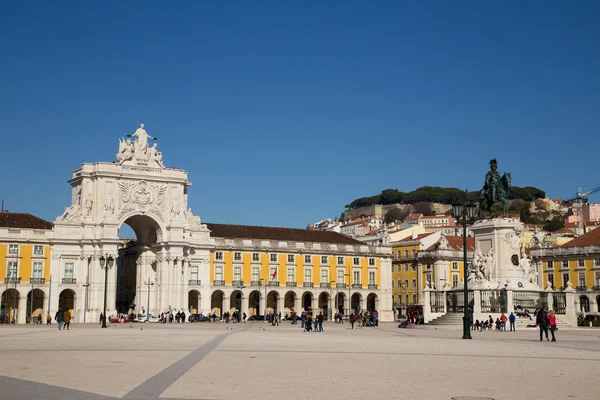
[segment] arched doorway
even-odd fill
[[[217,290],[212,293],[211,298],[211,314],[214,313],[218,316],[222,316],[224,304],[224,295],[223,291],[219,290]]]
[[[59,308],[64,311],[68,310],[70,313],[72,318],[74,318],[75,302],[75,292],[70,289],[64,289],[59,296]]]
[[[200,294],[198,290],[190,290],[188,294],[188,310],[190,314],[198,314],[200,311]]]
[[[378,302],[377,294],[371,293],[367,296],[367,311],[368,311],[372,313],[373,311],[377,310]]]
[[[20,298],[20,294],[18,290],[14,289],[7,289],[2,294],[0,310],[1,314],[1,319],[0,323],[7,324],[14,320],[15,324],[18,320],[19,311],[18,307]]]
[[[326,292],[322,292],[319,296],[318,303],[318,307],[325,317],[325,318],[330,319],[329,312],[329,294]]]
[[[588,297],[584,295],[583,295],[579,297],[580,303],[580,311],[583,312],[589,313],[590,311],[590,306]]]
[[[305,312],[306,311],[310,311],[312,310],[312,306],[313,296],[311,292],[305,292],[302,297],[302,306]]]
[[[260,315],[260,299],[261,293],[257,290],[255,290],[250,293],[248,301],[249,301],[249,316],[256,315]]]
[[[28,293],[27,298],[27,305],[26,309],[28,317],[28,321],[33,322],[33,317],[43,318],[44,314],[44,310],[43,309],[44,305],[44,301],[45,293],[40,289],[34,289]]]
[[[356,314],[360,313],[361,309],[361,305],[362,297],[359,293],[354,293],[351,298],[351,310]]]
[[[228,310],[232,313],[235,311],[240,311],[241,313],[242,305],[242,292],[238,290],[236,290],[231,294],[230,299],[230,310]]]
[[[276,313],[278,312],[277,307],[277,301],[279,297],[278,293],[276,291],[272,291],[268,293],[267,300],[267,312],[271,312]]]
[[[295,311],[297,312],[298,311],[294,309],[295,305],[295,301],[297,297],[296,293],[293,291],[289,291],[285,294],[284,299],[284,308],[287,310],[291,311]]]
[[[345,311],[345,295],[342,291],[336,295],[335,300],[335,305],[337,312],[343,315],[346,314]]]

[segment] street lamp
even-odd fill
[[[348,286],[347,284],[348,290],[348,315],[350,315],[351,307],[352,309],[351,298],[351,286],[350,281],[351,283],[350,276],[352,275],[348,274],[345,274],[345,277],[348,277]]]
[[[467,253],[467,218],[473,219],[475,216],[476,205],[470,201],[469,203],[455,204],[453,206],[453,213],[456,218],[462,218],[463,234],[463,276],[464,286],[463,301],[464,305],[463,326],[463,335],[462,339],[472,339],[470,332],[470,316],[469,312],[468,289]]]
[[[245,287],[242,282],[241,284],[237,286],[237,290],[238,288],[240,291],[240,303],[238,311],[238,323],[241,322],[242,322],[242,316],[243,298],[243,290]]]
[[[265,278],[260,278],[259,282],[261,283],[259,284],[263,284],[264,281],[265,292],[264,305],[264,320],[266,323],[267,317],[266,319],[267,313],[267,287]]]
[[[106,317],[107,303],[107,288],[108,270],[112,268],[114,261],[112,255],[108,255],[108,257],[101,256],[99,259],[101,268],[105,268],[105,274],[104,297],[104,310],[102,322],[102,329],[107,327],[106,323],[107,315]]]
[[[330,298],[332,295],[332,284],[336,282],[336,281],[332,280],[334,281],[330,281],[329,286],[329,290]],[[329,311],[328,309],[328,321],[330,321],[332,319],[333,313],[330,309]],[[337,313],[337,296],[336,296],[334,304],[335,304],[335,313]],[[329,306],[331,303],[330,301]],[[327,308],[329,309],[329,307]]]
[[[146,317],[146,322],[150,323],[149,317],[150,313],[149,314],[150,300],[150,286],[155,284],[154,283],[153,281],[152,283],[148,277],[148,281],[144,284],[147,284],[148,288],[147,304]]]

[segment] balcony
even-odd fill
[[[369,284],[368,287],[368,289],[378,289],[377,285],[375,284]]]
[[[76,278],[62,278],[62,284],[76,284]]]
[[[201,280],[189,280],[188,284],[191,285],[196,286],[200,286],[201,284]]]
[[[344,283],[336,283],[336,288],[346,288],[346,284]]]
[[[297,287],[297,282],[293,281],[288,281],[287,283],[286,281],[286,286],[289,287]]]
[[[232,281],[232,286],[237,287],[243,287],[244,285],[244,281],[242,280],[236,280]]]
[[[352,283],[352,288],[358,289],[362,289],[362,284],[360,284],[354,283],[353,285]]]
[[[314,287],[314,283],[310,282],[304,282],[303,285],[303,287]]]
[[[5,278],[5,283],[21,283],[21,277],[16,277],[10,276]]]
[[[330,284],[328,283],[320,283],[320,287],[323,288],[329,288],[330,286]]]
[[[576,289],[577,292],[584,292],[588,290],[587,286],[583,285],[584,286],[578,286]]]
[[[250,285],[253,286],[261,286],[261,282],[260,281],[256,281],[254,280],[250,282]]]
[[[225,284],[226,283],[222,280],[214,280],[213,282],[213,286],[224,286]]]
[[[269,286],[274,286],[279,287],[280,285],[279,281],[271,281],[270,283],[269,281]]]
[[[30,281],[31,284],[45,284],[45,278],[31,278]]]

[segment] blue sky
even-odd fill
[[[118,138],[134,131],[142,121],[150,134],[158,137],[166,165],[186,169],[193,183],[188,203],[203,221],[298,227],[326,217],[336,217],[351,200],[392,188],[407,191],[426,185],[480,189],[491,157],[499,159],[499,170],[512,173],[514,186],[537,186],[553,197],[571,197],[580,185],[600,185],[598,167],[600,107],[600,3],[591,1],[421,2],[308,1],[304,2],[184,2],[176,6],[162,2],[3,2],[0,6],[0,124],[2,164],[0,194],[10,211],[29,212],[53,221],[71,201],[67,181],[82,162],[113,161],[118,147]]]

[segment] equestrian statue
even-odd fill
[[[479,195],[479,216],[482,217],[484,212],[491,213],[491,207],[497,202],[501,202],[503,206],[503,216],[506,215],[509,193],[509,189],[511,185],[511,173],[505,173],[501,176],[497,171],[498,163],[496,159],[492,159],[490,162],[490,171],[486,174],[484,186]]]

